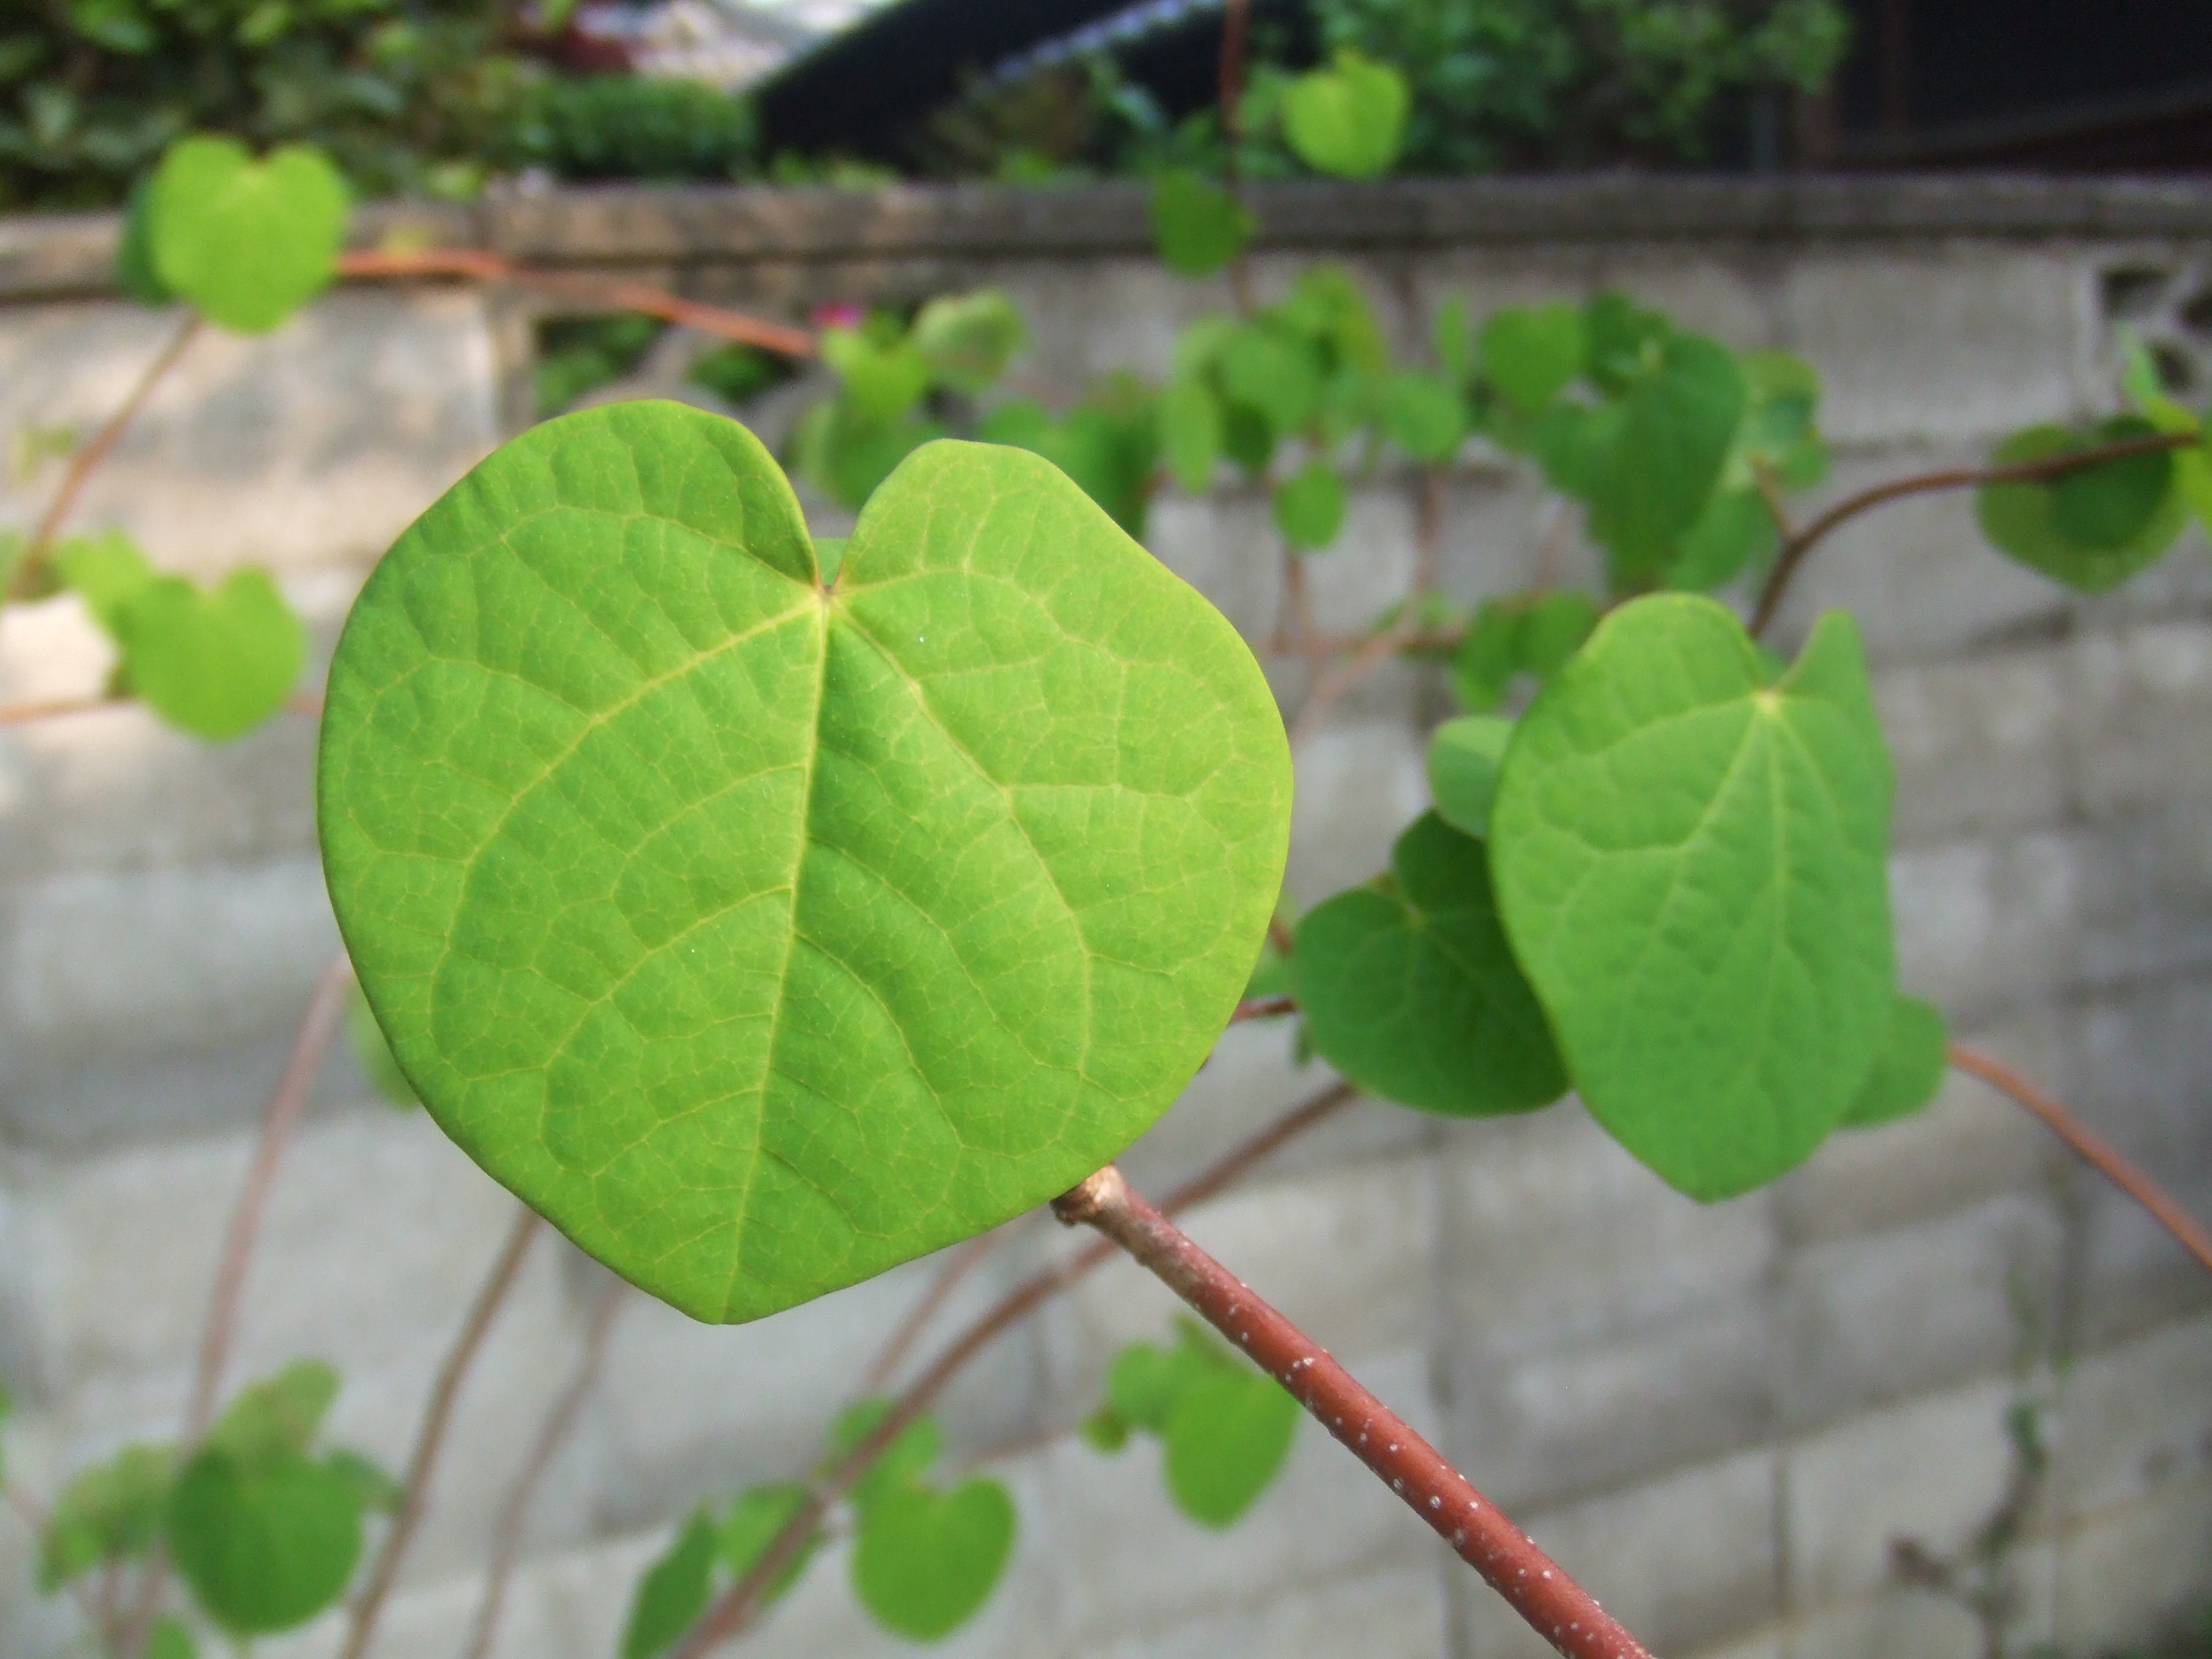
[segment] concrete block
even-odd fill
[[[2084,410],[2087,390],[2077,356],[2085,274],[2072,260],[2053,252],[1964,245],[1908,250],[1825,250],[1790,262],[1778,278],[1782,344],[1808,358],[1823,376],[1822,425],[1832,441],[1977,441],[2039,421],[2063,420]]]
[[[374,557],[428,503],[496,442],[493,353],[482,301],[469,291],[343,291],[325,296],[272,335],[249,337],[207,330],[198,337],[85,492],[76,524],[128,528],[158,562],[204,574],[246,562],[295,567]],[[67,426],[86,434],[112,413],[177,327],[173,317],[123,304],[72,304],[13,308],[0,317],[0,428]],[[27,523],[55,482],[52,465],[0,490],[0,522]]]
[[[1761,1451],[1723,1460],[1568,1508],[1517,1518],[1535,1541],[1653,1652],[1688,1653],[1754,1634],[1778,1612],[1777,1472],[1772,1455]],[[1460,1600],[1461,1653],[1464,1659],[1544,1659],[1552,1648],[1472,1573],[1460,1573],[1449,1581]]]
[[[1852,1418],[1784,1447],[1790,1605],[1811,1609],[1877,1593],[1892,1581],[1893,1544],[1909,1539],[1942,1557],[1970,1539],[2002,1497],[2011,1460],[2004,1419],[2013,1389],[2003,1380],[1992,1379],[1955,1390],[1911,1400],[1883,1412]]]
[[[2181,800],[2197,800],[2212,794],[2212,748],[2202,735],[2212,727],[2212,623],[2190,619],[2085,633],[2072,647],[2075,686],[2068,710],[2079,791],[2084,810],[2094,817],[2114,817]]]
[[[2054,1480],[2066,1510],[2077,1513],[2117,1509],[2176,1485],[2200,1482],[2212,1476],[2212,1319],[2201,1316],[2165,1325],[2135,1340],[2081,1359],[2064,1379]]]
[[[2212,1581],[2205,1567],[2212,1559],[2212,1480],[2172,1485],[2143,1498],[2081,1520],[2060,1542],[2054,1636],[2061,1652],[2109,1652],[2191,1635],[2201,1644],[2208,1607],[2212,1609]]]
[[[2092,853],[2081,837],[2063,832],[2035,831],[2003,842],[1956,842],[1894,851],[1889,866],[1899,983],[1910,993],[1936,1002],[1954,1021],[1976,1024],[2014,1005],[2046,1000],[2071,983],[2081,953],[2080,933]]]
[[[1304,908],[1387,869],[1391,846],[1407,824],[1429,806],[1425,742],[1408,725],[1409,709],[1401,708],[1395,717],[1331,722],[1304,740],[1296,757],[1297,785],[1286,886],[1295,902]]]
[[[318,860],[295,859],[78,874],[0,891],[0,1123],[8,1137],[40,1146],[82,1147],[136,1135],[175,1135],[255,1120],[281,1068],[312,985],[338,949]]]
[[[1986,1659],[1983,1634],[1973,1617],[1956,1602],[1923,1590],[1899,1589],[1834,1608],[1821,1610],[1785,1626],[1780,1636],[1782,1651],[1790,1659]]]
[[[2061,1240],[2055,1206],[2021,1194],[2002,1194],[1938,1220],[1792,1251],[1782,1267],[1778,1291],[1782,1365],[1778,1388],[1784,1423],[1808,1430],[1852,1411],[2002,1370],[2010,1364],[2032,1310],[2046,1305]]]
[[[1940,660],[1893,665],[1876,677],[1874,690],[1897,775],[1892,836],[1898,844],[1935,842],[1954,837],[2049,826],[2069,805],[2068,739],[2072,677],[2064,647],[2033,644],[2014,651],[1988,651],[1961,660]]]
[[[2084,836],[2080,843],[2080,935],[2077,975],[2083,982],[2099,987],[2212,969],[2212,802],[2190,800],[2173,804]]]
[[[1431,1566],[1402,1568],[1320,1585],[1081,1650],[1080,1659],[1444,1659],[1449,1651],[1444,1574],[1465,1571],[1454,1560]]]

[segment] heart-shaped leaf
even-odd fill
[[[1026,343],[1026,325],[1020,310],[1006,295],[987,289],[963,295],[941,296],[923,306],[911,330],[915,349],[939,384],[970,395],[981,392],[998,380]]]
[[[1491,715],[1468,715],[1444,723],[1431,736],[1426,769],[1437,815],[1463,836],[1486,839],[1502,758],[1512,732],[1512,723]]]
[[[279,710],[297,681],[305,659],[305,631],[265,571],[251,568],[234,571],[208,592],[179,577],[156,577],[135,591],[118,608],[114,629],[122,649],[121,683],[169,724],[203,738],[223,742],[242,735]]]
[[[1300,921],[1289,968],[1313,1050],[1353,1082],[1401,1104],[1451,1115],[1479,1115],[1531,1109],[1559,1098],[1567,1085],[1546,1019],[1500,929],[1484,847],[1430,813],[1411,825],[1394,848],[1390,877],[1329,898]]]
[[[1404,76],[1395,68],[1346,48],[1339,51],[1332,65],[1297,76],[1283,88],[1281,109],[1285,136],[1298,157],[1317,171],[1344,179],[1370,179],[1387,172],[1397,159],[1410,107],[1410,93]]]
[[[349,191],[341,174],[320,152],[301,145],[280,149],[259,163],[234,139],[205,137],[184,139],[170,147],[154,178],[150,209],[150,264],[157,280],[222,327],[248,334],[275,329],[331,283],[346,228]]]
[[[251,1467],[222,1447],[210,1445],[197,1454],[179,1475],[168,1507],[167,1532],[172,1555],[204,1613],[232,1634],[242,1637],[280,1632],[304,1624],[337,1600],[351,1577],[362,1545],[362,1514],[352,1485],[342,1472],[291,1452]]]
[[[1204,276],[1230,264],[1242,251],[1255,228],[1251,215],[1231,194],[1188,170],[1173,170],[1158,176],[1152,187],[1150,210],[1157,251],[1163,262],[1176,275],[1187,277]]]
[[[1317,460],[1310,462],[1277,488],[1273,497],[1273,513],[1278,530],[1291,546],[1306,553],[1322,550],[1335,540],[1342,527],[1346,504],[1341,477],[1328,462]]]
[[[653,1659],[674,1646],[705,1609],[718,1554],[718,1530],[706,1511],[695,1511],[665,1553],[644,1573],[635,1591],[620,1649],[621,1659]]]
[[[1273,1480],[1289,1454],[1300,1413],[1298,1402],[1273,1379],[1239,1362],[1193,1379],[1180,1393],[1164,1427],[1165,1480],[1171,1497],[1184,1514],[1208,1527],[1225,1528],[1242,1517]]]
[[[749,1488],[734,1500],[721,1525],[720,1544],[722,1565],[739,1580],[749,1575],[780,1535],[807,1504],[809,1494],[805,1486],[792,1481]],[[810,1564],[822,1540],[817,1531],[798,1553],[774,1577],[764,1592],[764,1601],[771,1603],[787,1592]]]
[[[1583,315],[1575,307],[1562,303],[1534,307],[1508,307],[1493,313],[1485,323],[1479,340],[1482,376],[1523,416],[1537,416],[1583,369],[1586,351]]]
[[[1796,665],[1771,684],[1758,649],[1731,611],[1705,599],[1664,594],[1616,609],[1533,703],[1508,749],[1492,818],[1492,866],[1507,935],[1552,1020],[1573,1081],[1594,1115],[1635,1155],[1686,1194],[1716,1200],[1760,1185],[1803,1159],[1837,1122],[1870,1070],[1889,1020],[1893,965],[1885,861],[1892,775],[1853,624],[1839,613],[1823,616]]]
[[[1017,1521],[1012,1500],[1000,1482],[979,1477],[942,1494],[916,1485],[889,1491],[864,1510],[852,1559],[853,1581],[858,1597],[872,1616],[890,1631],[919,1641],[935,1641],[952,1632],[980,1610],[997,1583],[1011,1552]]]
[[[1676,334],[1663,341],[1657,369],[1634,380],[1621,403],[1620,424],[1597,457],[1590,481],[1591,534],[1611,552],[1617,580],[1655,573],[1672,553],[1676,538],[1698,521],[1727,461],[1746,403],[1745,379],[1726,348],[1697,335]]]
[[[1986,538],[2002,552],[2030,568],[2081,592],[2098,592],[2114,587],[2162,557],[2186,523],[2191,507],[2182,491],[2172,487],[2174,468],[2170,457],[2159,455],[2074,473],[2072,492],[2062,499],[2058,485],[2026,483],[1986,486],[1977,494],[1977,519]],[[1990,457],[1993,466],[2005,467],[2059,458],[2113,438],[2141,435],[2153,429],[2146,422],[2108,422],[2099,434],[2087,436],[2056,426],[2038,426],[2018,432],[1999,445]],[[2157,487],[2148,514],[2141,515],[2148,484]],[[2154,478],[2135,462],[2165,462]],[[2125,532],[2115,540],[2101,539],[2113,531]]]
[[[991,1226],[1071,1187],[1150,1127],[1203,1060],[1239,998],[1281,885],[1291,777],[1281,720],[1257,665],[1230,625],[1044,461],[1012,449],[940,442],[912,455],[867,504],[827,592],[795,501],[765,451],[737,423],[670,404],[596,408],[539,426],[485,461],[401,538],[356,603],[331,667],[318,787],[327,877],[352,958],[399,1062],[438,1122],[486,1169],[615,1270],[702,1320],[739,1322],[779,1310]]]

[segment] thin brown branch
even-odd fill
[[[1785,540],[1755,606],[1748,628],[1757,636],[1771,624],[1790,586],[1808,555],[1820,541],[1847,521],[1882,505],[1915,495],[2011,483],[2051,483],[2082,470],[2130,457],[2186,448],[2203,441],[2197,434],[2158,434],[2078,451],[2040,460],[1997,467],[1948,469],[1908,476],[1864,489],[1831,506]]]
[[[1443,532],[1445,471],[1431,465],[1420,469],[1417,501],[1416,530],[1416,563],[1408,605],[1437,588],[1440,576]]]
[[[1785,545],[1794,538],[1795,532],[1787,503],[1778,479],[1772,467],[1762,459],[1753,459],[1751,468],[1756,488],[1781,541]]]
[[[494,1548],[465,1659],[489,1659],[504,1612],[507,1595],[520,1558],[530,1513],[538,1491],[561,1444],[571,1431],[586,1401],[596,1388],[603,1368],[616,1316],[627,1298],[628,1284],[611,1275],[592,1302],[575,1371],[545,1419],[502,1509],[495,1532]]]
[[[185,1413],[182,1444],[187,1450],[198,1443],[211,1423],[234,1336],[243,1289],[257,1248],[272,1186],[325,1053],[343,1016],[354,978],[351,963],[343,951],[325,971],[315,987],[267,1112],[226,1237]],[[167,1577],[167,1553],[158,1540],[148,1557],[119,1648],[125,1659],[138,1659],[149,1639]]]
[[[1328,664],[1290,724],[1289,743],[1294,752],[1314,733],[1328,710],[1403,648],[1412,635],[1398,629],[1391,629],[1366,637],[1356,650]]]
[[[1287,1015],[1296,1011],[1295,1000],[1287,995],[1246,999],[1239,1002],[1231,1017],[1231,1024]]]
[[[169,342],[149,364],[117,410],[71,459],[51,501],[39,521],[18,562],[10,582],[9,596],[20,598],[32,592],[63,526],[74,509],[92,474],[110,455],[161,380],[167,375],[198,335],[202,325],[198,313],[190,313]]]
[[[1650,1659],[1641,1644],[1432,1447],[1279,1311],[1255,1295],[1133,1189],[1111,1164],[1054,1202],[1054,1208],[1066,1224],[1089,1224],[1152,1273],[1277,1381],[1486,1581],[1534,1631],[1569,1659]]]
[[[1310,657],[1314,653],[1314,631],[1308,576],[1302,556],[1286,545],[1281,550],[1281,592],[1277,622],[1269,649],[1275,654]]]
[[[337,274],[351,279],[402,279],[428,276],[458,276],[477,281],[530,287],[592,305],[647,314],[722,338],[798,358],[810,358],[817,353],[815,337],[808,331],[772,322],[726,308],[690,301],[645,284],[527,266],[480,249],[431,249],[416,252],[354,252],[339,257]]]
[[[342,1659],[363,1659],[373,1640],[377,1622],[396,1581],[398,1571],[428,1506],[431,1480],[461,1389],[490,1328],[515,1283],[524,1261],[543,1224],[537,1213],[522,1206],[434,1381],[404,1479],[399,1506],[362,1593],[352,1607]]]
[[[1243,204],[1241,150],[1243,139],[1242,107],[1249,34],[1249,0],[1226,0],[1217,67],[1217,93],[1224,143],[1224,183],[1230,196],[1241,208]],[[1249,315],[1251,307],[1249,263],[1245,251],[1241,246],[1231,261],[1229,275],[1234,307],[1240,316]]]
[[[1008,1230],[1003,1226],[967,1240],[952,1252],[929,1285],[864,1371],[856,1392],[863,1399],[875,1395],[885,1387],[933,1319],[959,1285],[1004,1239]]]
[[[138,707],[138,698],[102,695],[34,701],[0,706],[0,727],[33,723],[48,719]],[[323,706],[322,697],[308,691],[290,695],[281,707],[283,712],[319,720]]]
[[[2013,1068],[1990,1056],[1954,1042],[1948,1049],[1948,1064],[1997,1090],[2038,1117],[2081,1158],[2136,1202],[2207,1270],[2212,1272],[2212,1234],[2138,1168],[2059,1103]]]
[[[1267,932],[1268,937],[1280,956],[1289,957],[1295,947],[1295,932],[1278,912],[1270,915]]]
[[[1114,1247],[1102,1240],[1023,1281],[963,1330],[897,1399],[870,1436],[817,1476],[805,1503],[746,1574],[716,1601],[675,1650],[672,1659],[700,1659],[750,1624],[763,1608],[767,1589],[815,1537],[831,1508],[965,1366],[1001,1334],[1114,1255]],[[1320,1093],[1237,1146],[1169,1194],[1161,1208],[1169,1214],[1203,1201],[1241,1178],[1287,1142],[1322,1121],[1356,1097],[1352,1086],[1340,1083]]]

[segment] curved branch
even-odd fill
[[[429,249],[418,252],[357,252],[340,255],[336,265],[340,276],[355,279],[402,279],[426,276],[457,276],[484,283],[504,283],[533,288],[595,305],[647,314],[726,339],[797,358],[811,358],[816,353],[816,337],[808,331],[772,322],[724,307],[689,301],[647,284],[530,267],[482,250]]]
[[[530,1509],[542,1480],[599,1378],[616,1315],[627,1297],[628,1284],[611,1276],[597,1297],[587,1322],[582,1349],[574,1376],[546,1419],[503,1508],[496,1528],[494,1552],[465,1659],[489,1659],[503,1613],[507,1593],[520,1556]]]
[[[72,456],[54,496],[36,526],[9,581],[9,596],[21,598],[27,593],[93,472],[106,459],[161,381],[168,374],[199,332],[203,322],[197,312],[190,313],[166,347],[152,361],[120,406],[87,444]]]
[[[1569,1659],[1650,1659],[1639,1643],[1431,1445],[1292,1322],[1245,1286],[1132,1188],[1115,1166],[1109,1164],[1053,1203],[1055,1212],[1069,1225],[1089,1224],[1152,1273],[1279,1382],[1486,1580],[1536,1632]]]
[[[1792,580],[1813,547],[1844,523],[1877,507],[1915,495],[2009,483],[2051,483],[2082,470],[2132,456],[2185,449],[2204,441],[2200,434],[2156,434],[2027,463],[1995,467],[1941,470],[1892,480],[1844,498],[1787,537],[1756,604],[1748,628],[1757,636],[1771,623]]]
[[[2212,1271],[2212,1234],[2136,1167],[2060,1103],[2016,1071],[1994,1058],[1955,1042],[1949,1045],[1947,1055],[1950,1066],[1989,1085],[2032,1113],[2062,1139],[2074,1152],[2120,1188],[2153,1218],[2208,1271]]]
[[[1000,1335],[1112,1256],[1115,1247],[1101,1239],[1060,1264],[1028,1278],[968,1327],[897,1399],[870,1436],[817,1476],[805,1504],[747,1573],[708,1610],[674,1652],[672,1659],[700,1659],[752,1622],[763,1609],[767,1591],[787,1566],[799,1559],[838,1498],[844,1495],[963,1368]],[[1168,1195],[1161,1207],[1170,1213],[1212,1197],[1289,1141],[1319,1123],[1357,1096],[1352,1086],[1338,1083],[1242,1143]]]
[[[933,1317],[958,1286],[1003,1240],[1006,1229],[997,1228],[971,1238],[956,1249],[865,1370],[855,1391],[862,1399],[873,1395],[887,1384]]]
[[[434,1381],[404,1482],[400,1504],[363,1591],[352,1607],[342,1659],[362,1659],[373,1639],[376,1625],[396,1579],[398,1568],[427,1509],[430,1481],[462,1386],[543,1223],[538,1214],[524,1206],[520,1210]]]

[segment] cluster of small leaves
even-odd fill
[[[1276,1477],[1288,1455],[1299,1413],[1297,1403],[1286,1391],[1191,1320],[1178,1318],[1176,1341],[1166,1347],[1135,1342],[1118,1352],[1107,1372],[1105,1402],[1082,1425],[1085,1439],[1108,1455],[1121,1452],[1134,1432],[1142,1431],[1161,1441],[1164,1483],[1175,1504],[1191,1519],[1210,1528],[1224,1528],[1243,1516]]]
[[[298,1627],[336,1604],[354,1577],[368,1518],[395,1510],[400,1492],[388,1474],[359,1454],[318,1446],[324,1419],[339,1389],[337,1374],[319,1362],[303,1362],[240,1392],[199,1444],[184,1455],[175,1446],[136,1444],[77,1473],[53,1501],[40,1541],[37,1580],[42,1592],[53,1595],[93,1575],[143,1571],[155,1547],[164,1547],[203,1620],[235,1642]],[[147,1651],[163,1659],[190,1659],[196,1644],[181,1620],[163,1619]]]

